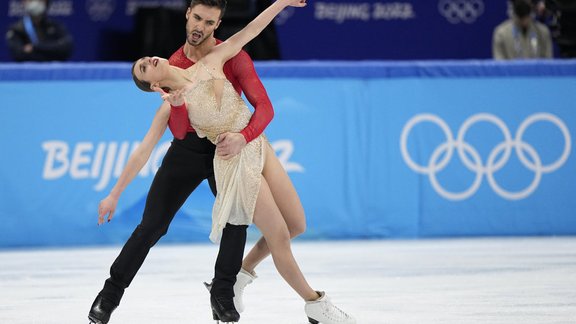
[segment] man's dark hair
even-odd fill
[[[139,80],[135,75],[134,71],[137,61],[135,61],[132,66],[131,72],[132,74],[133,80],[137,87],[141,90],[147,92],[153,92],[153,90],[151,88],[151,84],[148,82]]]
[[[531,0],[514,0],[513,5],[513,11],[515,16],[521,19],[526,17],[530,15],[532,11],[532,5],[530,1]]]
[[[191,8],[197,5],[203,5],[209,7],[216,7],[220,9],[221,11],[220,18],[222,18],[225,12],[227,1],[225,0],[190,0],[189,8],[190,7]]]

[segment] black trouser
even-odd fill
[[[124,291],[130,284],[143,263],[150,249],[167,231],[174,216],[188,197],[205,178],[209,180],[211,190],[215,195],[216,191],[213,170],[213,161],[215,146],[207,140],[198,138],[195,133],[189,133],[184,140],[174,139],[164,158],[162,163],[155,176],[148,194],[142,219],[110,268],[110,277],[106,281],[100,294],[116,304],[120,302]],[[246,239],[246,225],[236,226],[228,223],[222,234],[220,248],[215,267],[215,277],[213,281],[212,294],[233,297],[233,287],[237,274],[241,267]]]

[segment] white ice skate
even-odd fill
[[[234,303],[236,310],[241,314],[245,309],[243,301],[243,296],[244,288],[249,284],[253,282],[258,276],[254,273],[253,274],[243,269],[241,269],[237,275],[236,282],[233,288],[234,290]]]
[[[339,307],[334,306],[324,292],[317,292],[321,296],[319,299],[312,301],[307,301],[305,305],[305,312],[308,317],[310,323],[315,324],[356,324],[356,320],[354,318],[338,308]]]

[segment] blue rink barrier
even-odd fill
[[[572,147],[576,125],[576,61],[490,62],[486,61],[405,62],[271,62],[256,64],[274,106],[276,116],[265,132],[298,190],[306,211],[308,227],[304,239],[413,238],[480,236],[576,235],[576,173]],[[97,206],[114,184],[130,154],[146,132],[161,101],[157,95],[141,93],[131,82],[130,63],[51,64],[0,64],[0,137],[3,152],[0,156],[0,222],[2,229],[0,247],[123,244],[140,220],[148,188],[172,139],[168,130],[141,172],[122,195],[113,222],[97,227]],[[180,210],[162,242],[208,242],[213,196],[204,182]],[[251,228],[252,237],[259,235]]]

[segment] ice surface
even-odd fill
[[[337,306],[354,315],[360,324],[390,323],[431,324],[501,323],[526,324],[576,323],[576,238],[504,238],[394,241],[390,240],[368,241],[352,241],[294,242],[293,250],[306,278],[314,289],[326,291]],[[92,301],[107,277],[109,267],[122,247],[35,250],[0,250],[0,324],[88,323],[87,314]],[[156,324],[199,323],[212,323],[208,294],[201,282],[211,280],[217,247],[213,245],[160,245],[154,247],[132,285],[127,289],[121,304],[112,317],[110,324],[151,323]],[[257,269],[259,278],[245,290],[246,311],[242,315],[240,323],[307,324],[302,302],[277,273],[270,258],[266,259]]]

